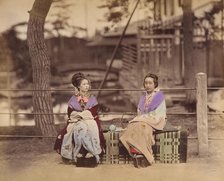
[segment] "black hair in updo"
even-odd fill
[[[77,73],[75,73],[72,77],[72,82],[73,86],[77,88],[78,90],[79,88],[79,87],[81,83],[81,82],[83,79],[87,79],[86,78],[83,73],[79,72]]]
[[[143,87],[145,83],[145,79],[149,77],[153,79],[155,87],[156,89],[158,86],[158,76],[154,74],[150,73],[148,73],[144,78],[143,85]]]

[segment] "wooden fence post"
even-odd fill
[[[196,89],[197,107],[197,125],[198,143],[198,152],[199,156],[207,156],[208,154],[208,128],[207,109],[207,77],[205,73],[198,73],[196,76]]]
[[[137,63],[136,72],[138,84],[138,87],[142,87],[143,71],[141,56],[141,37],[140,39],[141,34],[140,36],[141,32],[139,28],[138,27],[137,40]]]

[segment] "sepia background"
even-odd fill
[[[55,127],[58,131],[65,126],[67,118],[67,102],[74,93],[74,89],[71,83],[71,76],[77,72],[83,72],[91,81],[91,93],[97,96],[100,107],[99,112],[103,129],[108,130],[109,125],[114,124],[118,129],[126,126],[128,121],[135,116],[139,97],[144,88],[142,84],[145,73],[151,72],[159,75],[159,87],[165,93],[167,108],[167,119],[174,127],[188,131],[188,160],[186,164],[174,164],[170,165],[158,164],[149,169],[137,170],[130,165],[101,165],[95,169],[78,169],[71,165],[61,165],[60,157],[53,152],[52,145],[46,145],[41,137],[42,131],[36,128],[35,112],[33,106],[33,76],[32,63],[27,42],[27,25],[29,18],[29,12],[32,8],[34,0],[0,0],[0,148],[2,153],[0,157],[0,178],[7,180],[18,180],[63,179],[102,180],[106,178],[110,180],[147,180],[151,178],[155,180],[164,180],[167,174],[167,180],[179,179],[188,180],[221,180],[222,176],[224,149],[223,145],[224,119],[224,19],[223,0],[142,0],[134,10],[137,0],[61,0],[53,2],[46,19],[44,32],[46,45],[50,59],[51,67],[50,72],[51,76],[50,83],[52,108]],[[206,109],[204,113],[207,117],[208,125],[208,157],[201,157],[198,148],[197,117],[197,75],[201,72],[205,73],[207,89]],[[114,52],[122,36],[121,43],[114,54]],[[56,174],[62,169],[60,176]],[[95,172],[96,178],[91,177]],[[128,24],[132,12],[134,13]],[[127,28],[124,33],[126,24]]]

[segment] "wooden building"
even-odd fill
[[[184,64],[183,29],[183,5],[183,1],[173,0],[169,1],[160,0],[155,1],[154,12],[154,19],[147,19],[136,22],[129,25],[119,51],[119,55],[121,55],[123,65],[119,75],[120,84],[126,89],[131,88],[138,88],[142,87],[142,80],[145,74],[148,72],[156,73],[160,78],[160,84],[162,88],[171,87],[185,87],[185,80],[184,80],[186,72]],[[223,50],[222,48],[223,40],[219,38],[209,37],[206,31],[202,27],[200,23],[194,20],[193,25],[193,47],[192,56],[195,61],[195,65],[198,72],[206,72],[208,76],[208,86],[224,86],[223,63]],[[92,43],[92,46],[105,48],[109,46],[115,47],[122,33],[124,27],[119,27],[114,31],[103,34],[101,38]],[[195,4],[192,4],[192,10],[194,16],[202,14],[214,8],[217,2],[209,1],[199,1]],[[128,95],[136,103],[136,97],[133,92],[129,92]],[[182,95],[175,94],[172,99],[181,99]],[[219,12],[222,10],[219,6]]]

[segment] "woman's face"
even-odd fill
[[[154,79],[150,77],[147,77],[144,82],[144,86],[145,90],[149,93],[154,91],[155,88]]]
[[[80,84],[79,88],[80,92],[88,92],[90,88],[90,85],[88,80],[87,79],[83,79]]]

